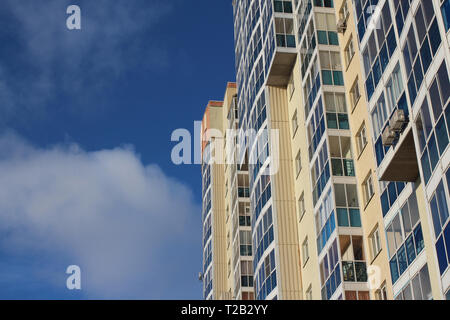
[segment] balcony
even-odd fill
[[[419,177],[419,169],[416,152],[412,128],[413,127],[409,124],[399,138],[398,142],[393,146],[391,151],[387,153],[385,158],[379,168],[379,176],[381,181],[415,182]]]
[[[293,18],[279,17],[275,18],[276,47],[273,62],[269,71],[268,74],[267,84],[273,86],[287,86],[297,57],[296,42],[294,27],[294,22]]]

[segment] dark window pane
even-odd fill
[[[436,136],[438,141],[439,151],[442,156],[449,142],[447,131],[447,129],[444,117],[441,117],[440,121],[437,123],[436,128]]]
[[[419,42],[421,43],[426,34],[427,28],[426,30],[423,13],[421,6],[419,5],[418,9],[416,13],[415,18],[416,25],[419,38]]]
[[[450,0],[445,0],[441,9],[444,22],[446,30],[447,32],[450,28]]]
[[[389,198],[389,202],[391,207],[393,205],[397,198],[397,194],[395,185],[396,184],[391,182],[388,186]]]
[[[441,225],[444,226],[447,221],[449,217],[449,214],[447,204],[446,196],[442,181],[441,181],[437,188],[436,193],[437,200],[438,204],[440,217]]]
[[[383,218],[387,214],[390,208],[389,202],[388,199],[387,190],[385,190],[381,197],[381,201],[383,214]]]
[[[349,221],[347,209],[342,208],[338,208],[337,210],[338,220],[338,225],[341,227],[349,227]]]
[[[390,267],[392,279],[392,283],[394,283],[398,280],[399,276],[398,266],[397,263],[397,258],[395,254],[394,256],[390,261]]]
[[[445,250],[443,237],[441,236],[438,240],[436,244],[436,248],[438,259],[440,272],[441,274],[442,275],[445,271],[447,269],[448,263],[446,252]]]
[[[426,139],[428,139],[429,136],[432,131],[433,127],[429,111],[428,103],[427,99],[424,99],[421,109],[422,117],[422,119],[426,135]]]
[[[338,114],[339,125],[339,129],[343,130],[347,130],[349,129],[349,125],[348,118],[347,114]]]
[[[386,43],[385,43],[381,49],[380,52],[380,61],[382,69],[382,73],[383,72],[385,71],[387,66],[389,62],[389,58],[387,50]]]
[[[414,240],[416,248],[416,254],[419,255],[422,251],[424,248],[424,242],[422,230],[421,225],[419,224],[414,231]]]
[[[435,55],[441,43],[441,39],[439,30],[437,22],[437,19],[435,19],[430,29],[428,34],[429,34],[432,52],[433,52],[433,55]]]
[[[401,276],[406,270],[408,266],[406,254],[405,245],[403,245],[399,250],[397,254],[398,258],[399,270]]]
[[[337,121],[337,117],[335,113],[327,113],[327,127],[331,129],[336,129],[338,128]]]
[[[450,83],[449,74],[447,71],[445,60],[441,65],[438,71],[438,75],[439,83],[441,89],[442,99],[444,103],[445,104],[450,96]]]
[[[361,223],[360,213],[358,209],[350,209],[350,222],[352,227],[360,227],[362,226]]]
[[[430,48],[427,36],[426,39],[422,46],[421,50],[420,50],[423,67],[424,75],[427,72],[432,60],[432,57]]]
[[[428,150],[426,147],[424,154],[423,154],[421,159],[422,169],[424,177],[425,183],[427,184],[431,176],[431,170],[429,162],[428,154]]]
[[[411,264],[414,260],[416,256],[414,242],[413,236],[411,235],[406,241],[405,243],[406,247],[408,262],[408,264]]]
[[[410,73],[412,68],[412,64],[410,56],[409,49],[407,44],[405,44],[405,46],[403,50],[403,55],[406,69],[406,73],[408,77]]]
[[[439,154],[437,148],[437,144],[435,138],[433,133],[428,143],[428,146],[430,158],[430,162],[432,170],[433,172],[439,160]]]
[[[438,237],[441,231],[441,224],[439,214],[438,206],[437,202],[436,195],[435,195],[430,202],[430,206],[432,215],[433,222],[435,234],[436,237]]]
[[[337,33],[335,32],[328,32],[329,42],[330,45],[339,45]]]
[[[394,31],[394,27],[393,29],[392,27],[388,35],[387,40],[390,57],[391,55],[391,58],[396,48],[397,44]]]
[[[320,31],[319,29],[318,34],[318,40],[319,44],[322,44],[327,45],[328,43],[327,35],[326,31]]]
[[[434,116],[436,120],[437,120],[442,112],[442,106],[441,101],[437,80],[435,79],[432,84],[429,91],[431,100],[431,104],[433,111]]]
[[[415,63],[414,68],[414,72],[417,88],[419,89],[421,85],[423,80],[423,75],[420,60],[420,58],[418,58]]]
[[[408,88],[410,96],[411,102],[413,105],[417,96],[417,93],[415,84],[415,80],[413,76],[411,75],[408,81]]]

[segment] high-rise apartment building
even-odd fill
[[[205,299],[225,299],[254,300],[253,279],[253,267],[251,233],[251,221],[249,197],[248,165],[244,162],[238,166],[237,157],[237,140],[233,135],[237,128],[236,83],[228,83],[225,96],[223,101],[209,101],[202,122],[202,161],[203,211],[202,215],[203,227],[203,287]]]
[[[216,107],[210,103],[205,114],[204,128],[238,128],[231,139],[224,132],[222,149],[233,156],[215,176],[223,182],[216,185],[207,172],[218,164],[205,165],[211,157],[207,147],[203,153],[204,236],[211,237],[204,242],[204,272],[205,298],[243,298],[241,275],[249,273],[247,298],[264,299],[335,299],[356,300],[379,299],[448,299],[450,287],[450,229],[449,225],[450,153],[449,143],[450,113],[450,0],[303,0],[285,1],[263,0],[234,0],[233,4],[234,18],[237,87],[226,93],[226,104]],[[237,238],[232,216],[241,216],[241,203],[248,221],[237,229],[245,234]],[[241,186],[246,190],[246,198],[234,200],[234,191]],[[213,108],[220,108],[221,121],[214,123]],[[252,268],[242,268],[237,262],[252,261]],[[241,246],[248,243],[251,253],[242,255]],[[216,138],[204,135],[205,146]],[[212,237],[207,229],[210,223],[213,227]]]

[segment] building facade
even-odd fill
[[[303,0],[285,1],[263,0],[234,0],[233,4],[237,85],[227,89],[219,123],[204,119],[204,128],[235,129],[230,137],[223,133],[223,149],[230,159],[215,176],[224,180],[216,186],[208,176],[208,168],[221,166],[207,163],[211,157],[207,147],[203,151],[204,236],[211,237],[204,244],[204,261],[210,264],[203,269],[205,298],[256,299],[334,299],[357,300],[380,299],[448,299],[450,286],[450,230],[449,223],[450,156],[449,145],[450,97],[450,0]],[[216,139],[203,134],[204,147]],[[236,189],[244,188],[244,197],[234,197]],[[250,252],[239,251],[244,243],[250,245]],[[212,106],[208,105],[205,117],[211,119]],[[237,227],[233,220],[242,217],[245,222]],[[211,192],[221,198],[208,203]],[[242,268],[242,262],[252,261],[251,268]],[[214,229],[211,236],[208,227],[211,223]],[[243,281],[250,288],[242,291]]]

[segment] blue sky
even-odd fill
[[[2,0],[0,4],[0,177],[0,299],[118,299],[122,298],[145,299],[201,299],[201,285],[195,277],[201,267],[201,182],[199,166],[175,166],[171,160],[171,133],[179,127],[193,131],[195,119],[200,121],[208,99],[223,99],[226,82],[234,80],[233,26],[231,0],[209,1],[169,0],[165,1],[127,0],[66,1]],[[65,269],[72,264],[80,265],[82,273],[82,291],[67,291]],[[73,3],[81,7],[82,31],[69,31],[66,27],[66,8]]]

